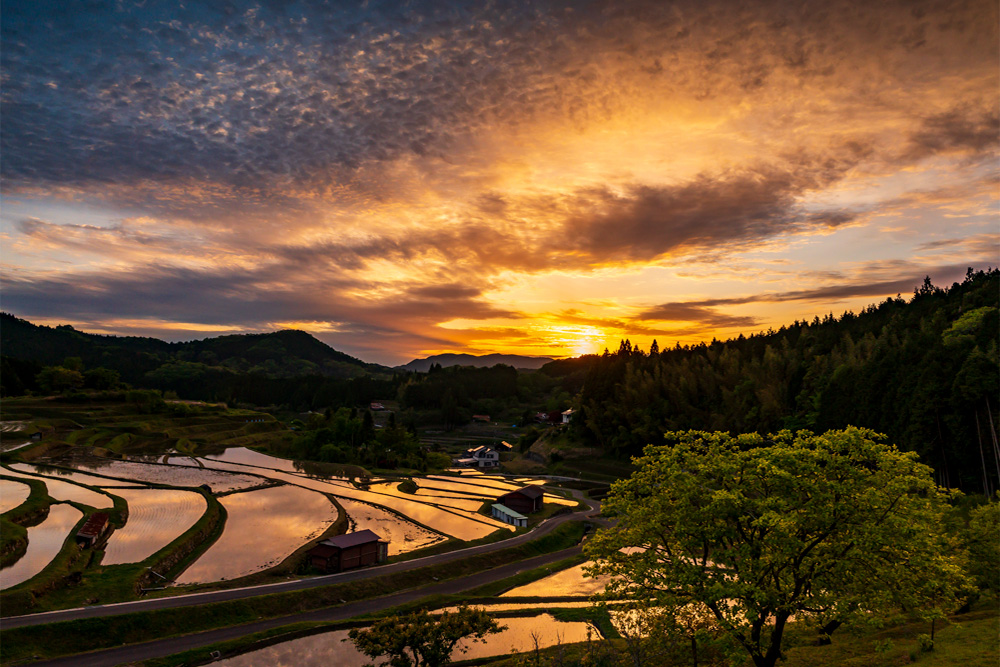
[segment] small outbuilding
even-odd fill
[[[85,549],[93,546],[104,538],[109,533],[110,525],[108,513],[98,512],[90,516],[75,536],[76,543]]]
[[[372,531],[367,529],[324,540],[307,552],[307,556],[311,565],[325,572],[336,572],[384,562],[387,558],[388,541],[382,539]]]
[[[528,523],[528,518],[516,511],[499,503],[493,503],[491,510],[493,518],[518,527],[527,527]]]
[[[499,497],[497,501],[503,505],[517,511],[530,514],[542,508],[544,492],[538,485],[528,485],[520,489],[510,492]]]

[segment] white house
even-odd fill
[[[562,424],[569,424],[573,414],[576,412],[572,408],[567,410],[561,413],[562,417]]]
[[[456,463],[470,467],[486,468],[499,466],[499,455],[497,451],[487,446],[480,446],[475,448],[467,450],[463,458],[457,460]]]

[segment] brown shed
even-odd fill
[[[91,515],[78,532],[75,537],[78,544],[85,548],[94,546],[98,542],[107,534],[110,527],[108,513],[99,512]]]
[[[324,572],[335,572],[384,562],[387,558],[388,541],[383,540],[371,530],[364,530],[324,540],[307,552],[310,564]]]
[[[520,489],[508,493],[497,498],[497,502],[509,508],[521,513],[528,514],[540,510],[542,506],[544,491],[536,485],[528,485]]]

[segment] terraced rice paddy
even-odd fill
[[[538,648],[546,648],[560,643],[565,644],[586,641],[589,633],[596,638],[601,635],[590,624],[583,622],[560,622],[548,613],[536,616],[498,619],[499,624],[508,628],[500,633],[488,636],[486,640],[474,643],[468,640],[459,643],[452,655],[453,660],[472,660],[507,654],[512,651],[523,652],[534,649],[533,631],[538,637]],[[277,667],[359,667],[372,661],[358,651],[347,637],[349,630],[337,630],[326,633],[296,639],[214,663],[222,667],[251,667],[264,664]],[[467,648],[467,652],[462,654],[462,648]]]
[[[24,441],[8,439],[4,439],[0,444],[0,452],[9,452],[17,450],[32,444],[32,440]]]
[[[18,478],[39,480],[45,483],[49,495],[56,500],[78,502],[99,509],[113,507],[113,500],[107,495],[95,492],[78,485],[65,481],[34,476],[7,469],[3,469],[4,474]]]
[[[26,484],[5,479],[0,481],[0,514],[4,513],[19,506],[27,499],[30,494],[30,487]]]
[[[77,464],[78,468],[99,474],[136,481],[157,483],[175,486],[186,486],[195,487],[207,484],[214,493],[219,493],[253,488],[267,483],[267,479],[251,474],[237,474],[193,467],[144,463],[132,461],[102,461]]]
[[[61,468],[55,468],[48,466],[39,466],[23,463],[10,464],[10,468],[24,473],[68,481],[75,483],[107,488],[112,487],[118,488],[123,487],[142,487],[141,483],[123,481],[115,479],[106,478]]]
[[[282,472],[253,468],[256,472],[273,479],[344,498],[362,501],[391,509],[437,532],[464,540],[474,540],[488,535],[498,529],[513,530],[512,526],[469,511],[436,507],[423,501],[360,490],[340,479],[329,479],[325,480]],[[241,465],[205,459],[203,463],[225,470],[252,470]]]
[[[444,540],[444,536],[428,530],[381,508],[358,501],[344,498],[338,498],[353,525],[350,532],[370,529],[381,538],[389,541],[388,552],[389,556],[418,550]]]
[[[260,467],[294,473],[301,471],[293,461],[272,456],[243,447],[233,447],[225,450],[222,454],[214,455],[206,455],[205,459]]]
[[[282,486],[231,494],[219,499],[227,510],[228,516],[223,534],[202,556],[178,577],[177,584],[203,583],[241,577],[275,566],[303,545],[322,534],[337,518],[337,509],[327,498],[313,491],[292,486]]]
[[[477,499],[470,496],[459,496],[455,494],[440,495],[432,489],[423,490],[425,493],[410,494],[402,492],[397,489],[398,482],[387,482],[379,484],[374,484],[369,487],[370,491],[406,499],[413,499],[416,494],[421,501],[441,506],[472,512],[477,512],[483,502],[482,498]]]
[[[42,571],[59,552],[74,526],[82,517],[82,513],[74,507],[64,504],[57,504],[50,507],[49,515],[42,523],[27,529],[28,546],[24,555],[11,566],[0,570],[0,590],[6,589],[26,581]]]
[[[487,498],[494,499],[511,491],[519,489],[530,484],[538,485],[542,482],[511,483],[479,477],[465,481],[461,481],[440,476],[430,476],[426,478],[415,479],[422,489],[440,489],[460,493],[464,492]],[[568,506],[575,506],[577,501],[546,492],[543,498],[544,502]]]
[[[129,507],[129,515],[125,526],[116,530],[108,541],[102,565],[110,565],[142,561],[177,538],[200,518],[208,506],[202,494],[189,491],[169,489],[121,489],[114,492],[125,499]]]
[[[583,568],[594,564],[589,562],[554,573],[547,577],[502,593],[501,597],[543,597],[588,596],[603,592],[606,584],[611,578],[604,576],[593,578],[584,576]]]

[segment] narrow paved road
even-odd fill
[[[377,612],[433,595],[454,594],[509,577],[522,571],[534,568],[581,553],[581,545],[564,550],[505,565],[495,569],[421,588],[402,592],[388,596],[277,618],[263,620],[248,624],[217,629],[189,635],[175,637],[34,663],[32,667],[107,667],[157,658],[226,641],[269,629],[302,622],[326,622],[346,620],[359,615]]]
[[[474,555],[495,551],[518,545],[545,535],[566,521],[579,520],[599,512],[600,503],[584,498],[582,492],[572,491],[575,497],[590,507],[583,510],[550,518],[527,533],[502,541],[392,564],[341,573],[242,588],[207,592],[64,610],[4,618],[0,618],[0,630],[86,618],[107,617],[129,613],[207,604],[217,602],[292,591],[297,591],[370,578],[458,560]]]

